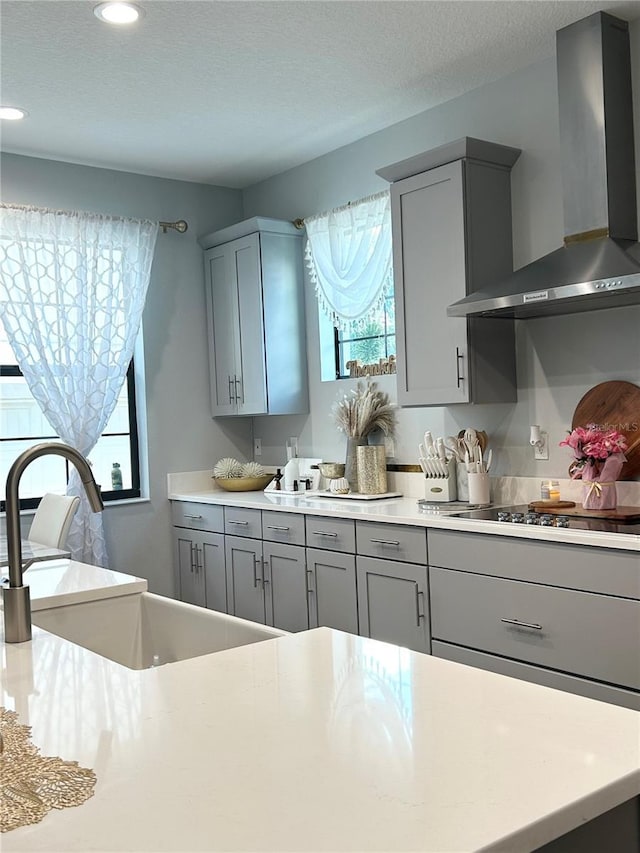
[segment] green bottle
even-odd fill
[[[120,466],[118,462],[114,463],[111,472],[112,490],[123,490],[123,485],[122,472]]]

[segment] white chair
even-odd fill
[[[63,548],[65,544],[73,517],[81,501],[78,496],[68,496],[46,493],[42,498],[34,516],[27,539],[48,547]]]

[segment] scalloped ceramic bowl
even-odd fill
[[[256,491],[263,490],[270,483],[275,474],[266,474],[258,477],[221,478],[214,478],[216,484],[226,491],[242,492],[247,491]]]

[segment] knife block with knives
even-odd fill
[[[432,476],[425,476],[425,497],[431,501],[444,502],[455,501],[457,497],[456,459],[452,457],[446,461],[445,465],[446,475]]]

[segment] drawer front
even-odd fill
[[[260,539],[262,539],[262,534],[261,511],[257,509],[250,509],[239,507],[224,507],[224,533],[232,535]]]
[[[510,537],[430,529],[429,534],[429,564],[436,567],[455,569],[554,586],[593,591],[610,595],[640,599],[640,575],[637,552]]]
[[[222,506],[195,502],[172,501],[172,522],[174,526],[222,533],[224,529],[224,515]]]
[[[310,547],[340,551],[346,553],[355,553],[355,522],[350,519],[330,518],[314,516],[306,516],[306,544]]]
[[[378,558],[398,560],[426,565],[427,560],[427,537],[426,528],[392,524],[356,521],[357,554]]]
[[[271,511],[262,511],[262,523],[263,539],[267,541],[279,542],[287,544],[300,545],[305,545],[305,532],[304,515],[300,514]]]
[[[432,634],[436,639],[573,674],[640,690],[640,603],[632,600],[435,568],[429,568]]]

